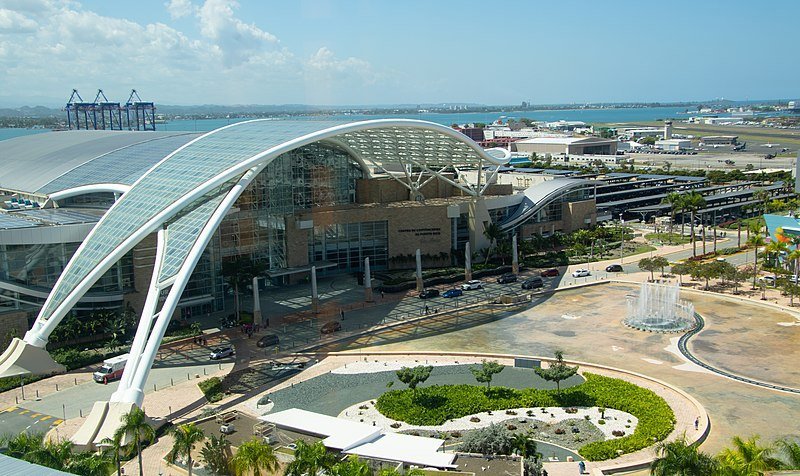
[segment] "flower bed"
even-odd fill
[[[415,390],[396,390],[384,393],[377,401],[376,408],[386,417],[415,425],[440,425],[449,420],[486,411],[526,407],[568,407],[595,406],[611,408],[626,412],[638,418],[638,425],[633,433],[622,438],[591,443],[580,448],[579,453],[589,460],[596,461],[610,459],[618,456],[620,451],[624,454],[639,450],[667,437],[674,427],[675,419],[672,410],[664,400],[653,392],[622,380],[586,373],[586,381],[582,384],[563,390],[560,394],[553,390],[541,390],[533,388],[520,390],[498,387],[488,390],[474,385],[449,385],[425,387]]]

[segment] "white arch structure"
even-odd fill
[[[145,303],[122,380],[111,401],[141,406],[144,386],[159,345],[180,297],[203,251],[228,210],[257,174],[281,154],[315,142],[328,142],[344,149],[366,169],[371,166],[384,171],[387,164],[400,164],[402,176],[390,175],[408,188],[415,199],[421,197],[420,189],[435,176],[474,196],[482,195],[487,185],[465,183],[457,178],[460,168],[481,168],[485,165],[504,165],[510,158],[510,153],[502,149],[487,152],[461,133],[443,125],[423,121],[379,119],[347,124],[306,121],[283,121],[257,120],[232,124],[199,137],[172,152],[142,175],[106,213],[80,246],[53,287],[34,324],[23,340],[15,339],[0,359],[0,376],[28,373],[46,373],[60,368],[44,349],[51,332],[76,303],[109,268],[150,233],[158,232],[156,260]],[[158,309],[159,295],[168,290],[167,298]],[[101,436],[95,430],[91,438],[98,442]],[[456,179],[444,172],[455,171]],[[99,417],[98,429],[105,417]]]

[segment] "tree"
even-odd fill
[[[230,475],[230,466],[231,454],[230,443],[224,434],[218,437],[215,435],[211,435],[204,445],[200,452],[207,469],[216,474],[222,476],[226,476]]]
[[[520,433],[517,433],[512,436],[512,446],[514,450],[518,451],[520,456],[524,458],[533,457],[535,458],[539,456],[537,452],[537,442],[528,435]]]
[[[177,457],[186,456],[187,460],[187,471],[189,476],[191,476],[193,467],[192,452],[196,444],[202,442],[205,438],[203,431],[193,423],[188,424],[175,427],[171,432],[174,440],[170,459],[173,463]]]
[[[550,363],[549,367],[545,369],[540,367],[534,369],[535,373],[540,377],[547,381],[554,381],[557,386],[557,392],[560,393],[560,382],[573,376],[577,373],[578,367],[576,366],[568,366],[563,360],[563,352],[559,350],[554,352],[555,358],[555,362]]]
[[[650,272],[650,281],[654,281],[654,275],[653,273],[656,268],[653,263],[653,260],[650,258],[643,258],[638,262],[638,266],[641,270]]]
[[[676,263],[671,266],[671,273],[679,275],[679,280],[681,286],[682,284],[682,275],[691,275],[693,269],[698,265],[695,262],[689,261],[690,262]]]
[[[670,265],[669,260],[662,256],[657,256],[652,259],[652,265],[653,267],[661,270],[661,276],[663,277],[665,276],[664,271],[665,268]]]
[[[487,427],[471,431],[465,436],[461,445],[458,451],[469,453],[474,453],[498,455],[510,455],[514,447],[514,438],[512,434],[504,425],[492,423]]]
[[[790,307],[794,307],[794,297],[800,294],[800,285],[794,282],[786,281],[783,285],[784,290],[790,297]]]
[[[749,237],[746,243],[754,248],[753,280],[752,287],[754,290],[756,287],[756,280],[758,273],[758,249],[765,245],[765,239],[759,234],[761,233],[756,232]]]
[[[361,459],[356,455],[350,455],[345,459],[335,464],[332,468],[330,474],[333,476],[372,476],[373,472],[369,464]]]
[[[733,448],[726,448],[721,451],[717,457],[722,474],[732,474],[744,476],[759,476],[763,475],[765,471],[769,471],[781,469],[781,461],[773,456],[776,453],[774,445],[766,446],[760,446],[758,443],[759,436],[753,436],[746,440],[738,436],[732,438]]]
[[[417,386],[418,385],[425,382],[430,376],[434,367],[421,365],[411,368],[407,367],[403,367],[399,370],[396,371],[396,375],[401,382],[407,385],[414,392]]]
[[[235,475],[239,476],[251,473],[255,476],[261,476],[262,470],[266,472],[274,472],[278,467],[278,461],[271,446],[259,439],[253,438],[240,446],[231,460],[231,467]]]
[[[800,443],[786,439],[777,441],[776,445],[781,455],[784,465],[784,469],[800,469]]]
[[[786,243],[776,240],[771,242],[767,245],[765,250],[768,256],[772,256],[772,263],[774,270],[774,275],[776,284],[777,282],[778,269],[780,266],[780,257],[782,253],[786,253],[788,251],[788,247]]]
[[[152,427],[147,423],[145,413],[138,407],[134,405],[130,412],[126,413],[122,416],[122,423],[115,433],[113,439],[123,441],[126,435],[130,437],[132,442],[135,443],[136,452],[138,457],[139,471],[140,476],[144,476],[142,464],[141,444],[143,440],[147,444],[151,443],[155,438],[155,433]]]
[[[656,447],[657,458],[651,463],[650,474],[654,476],[712,476],[716,474],[717,464],[714,458],[700,451],[697,445],[687,443],[685,435],[674,441],[659,443]]]
[[[491,256],[492,248],[503,235],[503,232],[497,224],[492,222],[485,227],[483,232],[485,236],[490,242],[489,246],[487,250],[485,263],[489,263],[488,262]]]
[[[120,455],[124,447],[122,441],[125,433],[117,431],[111,438],[106,438],[101,441],[100,445],[106,449],[106,451],[111,451],[113,454],[113,460],[116,466],[117,475],[121,476],[121,464]]]
[[[673,231],[673,225],[675,218],[676,211],[682,208],[683,199],[683,195],[677,192],[667,193],[667,196],[663,199],[661,203],[670,205],[670,215],[669,238],[669,242],[672,243]],[[680,233],[683,234],[683,228]]]
[[[221,273],[226,281],[234,290],[234,305],[237,318],[239,320],[241,311],[240,307],[239,294],[239,289],[252,283],[253,278],[263,273],[263,265],[255,263],[250,257],[242,256],[237,256],[234,260],[222,262]]]
[[[94,453],[89,451],[75,454],[71,456],[65,468],[68,472],[85,476],[107,476],[114,467],[114,463],[107,452]]]
[[[500,364],[496,361],[488,361],[483,359],[480,367],[470,367],[471,372],[479,383],[487,383],[487,389],[489,388],[494,375],[498,374],[504,370],[505,366]]]
[[[302,440],[295,441],[296,447],[294,454],[295,459],[287,466],[285,476],[316,476],[321,472],[329,473],[337,461],[335,455],[329,453],[323,443],[319,441],[313,444],[309,444]]]
[[[690,212],[691,239],[693,251],[693,257],[696,256],[695,226],[695,213],[699,210],[705,207],[706,203],[702,195],[696,192],[691,192],[685,195],[682,200],[683,208]]]

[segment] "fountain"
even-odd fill
[[[678,283],[673,284],[656,282],[657,283],[643,282],[638,297],[628,296],[627,309],[627,316],[623,324],[636,329],[657,332],[679,332],[688,330],[695,326],[694,309],[693,303],[679,298],[680,290]]]

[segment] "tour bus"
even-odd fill
[[[129,357],[129,354],[125,354],[108,359],[106,359],[100,369],[93,374],[94,380],[99,383],[106,383],[121,378],[125,366]]]

